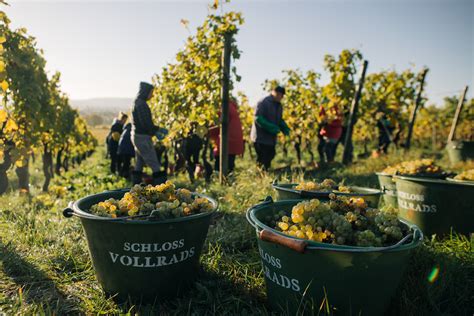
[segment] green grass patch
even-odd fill
[[[183,173],[172,179],[179,184],[212,196],[220,202],[220,210],[210,228],[201,259],[201,269],[197,281],[191,290],[181,297],[149,305],[128,303],[119,305],[104,295],[96,279],[79,219],[64,219],[62,212],[69,202],[90,194],[130,186],[125,180],[109,174],[103,150],[99,149],[81,165],[53,180],[51,194],[39,194],[41,176],[37,168],[32,165],[32,196],[19,196],[14,190],[0,197],[0,311],[9,314],[98,314],[130,315],[134,314],[191,315],[264,315],[273,313],[266,304],[265,286],[257,249],[255,232],[245,219],[245,210],[273,193],[270,184],[275,179],[282,181],[298,181],[304,178],[322,179],[328,177],[362,186],[379,187],[374,171],[382,170],[387,164],[430,155],[426,152],[414,151],[407,155],[395,152],[385,158],[360,160],[348,167],[337,164],[323,169],[303,170],[288,167],[294,157],[278,156],[274,165],[280,169],[278,173],[264,174],[258,171],[249,157],[238,160],[237,171],[232,178],[232,184],[227,186],[218,185],[216,177],[210,185],[199,179],[191,185]],[[413,255],[407,271],[391,304],[389,315],[472,315],[474,304],[474,257],[472,239],[454,234],[443,239],[436,238],[428,239]],[[442,163],[447,164],[446,158],[441,156]],[[384,286],[382,279],[379,286]]]

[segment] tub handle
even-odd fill
[[[66,207],[63,211],[63,216],[67,218],[71,218],[71,217],[76,214],[75,213],[73,209],[73,202],[69,202],[68,207]]]
[[[300,253],[304,253],[307,246],[307,242],[300,240],[287,238],[284,236],[277,234],[265,229],[264,229],[259,233],[259,237],[261,240],[277,244],[284,246],[293,250]]]

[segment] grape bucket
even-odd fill
[[[318,314],[319,306],[325,306],[324,302],[337,309],[336,315],[383,315],[397,289],[400,280],[408,263],[411,251],[422,243],[423,234],[415,225],[405,222],[412,232],[398,243],[388,247],[358,247],[327,244],[309,241],[285,235],[265,225],[265,218],[281,211],[290,213],[293,206],[302,200],[288,200],[273,202],[270,197],[264,202],[247,210],[247,220],[256,229],[259,252],[262,262],[268,301],[275,311],[288,313],[290,315],[310,313]]]
[[[146,301],[153,301],[157,299],[177,296],[184,292],[193,284],[199,268],[199,259],[204,241],[207,235],[212,215],[217,209],[217,202],[209,197],[193,193],[194,196],[204,197],[210,201],[213,206],[213,211],[184,217],[165,220],[155,221],[150,217],[139,219],[135,217],[115,218],[109,218],[93,215],[89,211],[92,205],[110,198],[121,199],[128,189],[109,191],[85,197],[71,204],[63,213],[65,217],[76,216],[80,218],[86,237],[90,254],[97,278],[105,293],[115,297],[121,301],[131,298]]]
[[[330,191],[313,191],[297,190],[293,188],[298,185],[294,183],[290,184],[280,184],[275,181],[272,185],[273,189],[277,191],[277,200],[282,201],[282,200],[301,199],[314,199],[314,198],[327,201],[329,198]],[[379,203],[382,192],[379,190],[370,188],[354,186],[348,186],[353,192],[349,193],[341,192],[333,192],[336,196],[357,197],[362,197],[367,202],[369,206],[373,207],[377,207]]]
[[[466,234],[474,232],[474,182],[464,181],[455,181],[403,176],[394,176],[396,183],[400,217],[414,223],[421,228],[426,235],[439,234],[445,234],[450,233],[452,229],[454,232]]]
[[[474,159],[474,141],[451,141],[446,145],[446,149],[451,163],[454,164],[471,159]]]
[[[375,173],[378,177],[379,182],[385,204],[397,208],[397,198],[396,185],[393,179],[392,175],[387,174],[383,173]]]

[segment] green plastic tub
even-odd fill
[[[293,206],[302,200],[273,201],[268,198],[264,203],[254,206],[247,211],[247,220],[256,229],[258,245],[264,272],[268,302],[275,311],[288,313],[288,315],[303,314],[318,314],[319,308],[326,302],[337,310],[335,315],[383,315],[397,289],[398,285],[407,265],[412,250],[422,242],[423,234],[415,225],[405,222],[413,232],[397,244],[387,247],[361,247],[343,246],[320,243],[287,236],[265,225],[265,218],[281,211],[290,213]]]
[[[111,191],[85,197],[71,204],[64,212],[65,217],[76,216],[80,218],[86,237],[92,262],[99,282],[106,294],[113,296],[122,301],[129,298],[147,301],[168,297],[175,297],[186,291],[193,284],[199,268],[199,259],[204,241],[207,235],[212,215],[217,209],[216,201],[206,196],[193,194],[207,198],[214,206],[213,211],[180,218],[159,221],[155,221],[148,217],[139,219],[136,217],[112,219],[93,215],[88,211],[92,205],[110,198],[121,199],[128,189]]]
[[[382,190],[385,205],[387,205],[392,206],[396,208],[398,207],[397,200],[396,184],[393,180],[393,176],[388,174],[382,173],[376,173],[377,176],[379,181],[381,192]]]
[[[451,141],[446,145],[446,149],[451,163],[455,164],[460,162],[474,159],[474,141]]]
[[[396,185],[395,181],[393,177],[395,175],[386,174],[381,172],[376,174],[378,178],[381,190],[383,194],[385,205],[389,205],[398,208],[398,199]],[[424,178],[437,179],[444,179],[448,174],[444,172],[441,174],[422,174],[410,177]]]
[[[467,234],[474,232],[474,183],[466,181],[451,181],[447,180],[423,178],[400,176],[395,176],[397,191],[400,217],[412,222],[421,228],[426,235],[439,234],[447,234],[452,230],[457,233]]]
[[[277,191],[277,201],[296,199],[313,199],[315,198],[326,201],[329,200],[329,194],[332,192],[326,191],[313,191],[297,190],[293,188],[298,185],[294,183],[288,184],[281,184],[274,182],[272,185],[273,189]],[[354,186],[348,186],[354,193],[333,192],[337,196],[362,197],[367,202],[369,206],[373,207],[377,207],[379,203],[382,192],[379,190],[370,188]]]

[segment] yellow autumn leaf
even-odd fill
[[[0,44],[4,44],[2,43],[6,42],[6,38],[4,36],[0,36]]]
[[[9,119],[5,127],[5,132],[8,133],[18,130],[18,126],[15,121],[14,121],[11,119]]]
[[[4,81],[1,82],[0,86],[5,93],[7,90],[8,90],[9,86],[8,82],[4,80]]]
[[[16,167],[20,168],[25,166],[26,164],[24,160],[22,159],[20,159],[15,162]]]
[[[7,115],[8,116],[6,111],[5,110],[1,110],[0,108],[0,124],[4,123],[7,119]]]
[[[5,69],[5,65],[4,61],[0,61],[0,72],[3,72]]]

